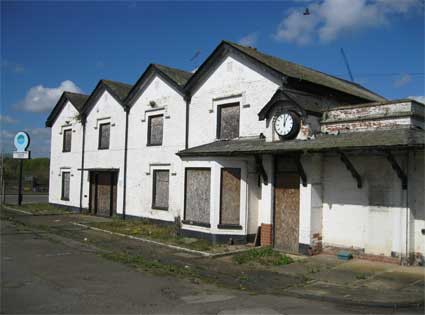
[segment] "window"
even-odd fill
[[[63,131],[63,152],[70,152],[71,150],[71,145],[72,133],[72,129],[68,129]]]
[[[152,208],[157,209],[164,210],[168,210],[169,194],[169,170],[153,170],[153,189]]]
[[[218,106],[217,117],[217,139],[231,139],[239,137],[239,128],[240,112],[239,103],[234,103],[230,104],[222,105]]]
[[[99,131],[99,144],[98,148],[101,149],[109,149],[110,139],[110,123],[103,123],[105,124],[100,124]]]
[[[182,223],[205,226],[210,227],[210,182],[211,172],[209,168],[186,168],[185,179],[185,219]]]
[[[162,145],[163,133],[163,115],[157,115],[155,116],[150,116],[148,120],[148,142],[147,142],[149,146]]]
[[[69,201],[70,189],[70,172],[62,172],[62,187],[61,200],[64,200]]]
[[[220,223],[219,227],[232,226],[240,226],[240,190],[241,168],[222,168],[221,173],[221,186],[220,209]]]

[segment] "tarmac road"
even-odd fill
[[[26,229],[15,225],[11,222],[3,220],[1,224],[1,313],[61,314],[70,313],[78,314],[89,313],[129,314],[133,313],[154,314],[322,314],[375,313],[393,313],[391,309],[355,309],[323,302],[271,295],[251,295],[242,291],[229,290],[203,284],[192,283],[187,280],[171,277],[153,275],[143,271],[139,271],[127,266],[104,259],[87,249],[64,241],[52,241],[47,234]]]
[[[24,194],[23,197],[23,201],[21,201],[25,204],[34,203],[47,203],[48,201],[48,195],[46,194]],[[16,194],[6,194],[5,197],[5,203],[8,204],[17,204],[18,200],[18,195]],[[0,195],[0,200],[4,201],[3,200],[3,195]]]

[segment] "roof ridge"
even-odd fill
[[[354,88],[362,90],[367,93],[384,100],[382,96],[368,89],[357,83],[349,81],[344,79],[309,67],[278,57],[268,54],[258,50],[254,47],[241,45],[228,40],[223,40],[222,43],[225,43],[239,50],[244,53],[258,54],[264,58],[270,59],[275,62],[280,63],[285,63],[291,66],[297,67],[302,70],[306,71],[324,76],[332,80],[335,80],[341,83],[349,85]],[[267,60],[259,60],[260,62],[265,63],[268,67],[276,68],[276,66],[272,64],[267,64]],[[257,58],[260,56],[255,56],[251,55],[252,58]],[[327,85],[323,82],[321,83],[325,86]],[[282,72],[281,69],[277,71]],[[249,49],[249,52],[245,51]],[[292,71],[296,72],[296,69]],[[303,78],[308,81],[310,80]],[[292,76],[287,74],[285,75]],[[335,87],[332,88],[336,89]]]

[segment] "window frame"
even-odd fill
[[[169,203],[170,191],[169,187],[170,183],[170,173],[169,169],[156,169],[151,173],[153,174],[152,187],[152,203],[151,208],[157,210],[163,210],[167,211],[169,208]],[[167,207],[163,207],[155,205],[155,203],[156,197],[155,199],[156,193],[156,181],[157,173],[159,172],[167,172],[168,174],[168,190],[167,203]]]
[[[164,131],[164,114],[158,114],[156,115],[151,115],[148,117],[147,130],[147,146],[161,146],[163,145]],[[157,144],[153,143],[151,143],[151,133],[152,135],[151,128],[151,120],[154,118],[159,118],[157,117],[162,117],[162,132],[161,143]]]
[[[98,150],[109,150],[110,146],[111,127],[111,123],[110,122],[107,122],[99,124],[98,142]],[[102,130],[102,126],[106,126],[104,125],[109,125],[109,130],[108,145],[107,147],[103,147],[101,146]]]
[[[224,108],[231,107],[239,107],[239,113],[238,132],[238,136],[236,137],[240,137],[240,102],[231,102],[233,103],[228,103],[217,105],[217,112],[216,131],[216,139],[222,140],[229,139],[227,138],[222,138],[221,135],[221,123],[222,111],[220,111]]]
[[[70,199],[70,188],[71,172],[69,171],[62,171],[61,176],[62,176],[61,191],[61,200],[65,201],[69,201]],[[68,187],[68,195],[66,199],[64,195],[65,191],[65,187],[64,183],[65,177],[64,175],[66,174],[70,174],[68,175],[69,180]]]
[[[211,195],[212,175],[212,171],[211,167],[185,167],[184,182],[184,193],[183,197],[184,201],[183,218],[182,223],[187,225],[191,225],[210,228],[211,226],[211,222],[207,223],[203,222],[197,222],[192,220],[188,220],[186,219],[187,211],[187,176],[188,170],[208,170],[210,173],[210,203],[211,201]],[[211,205],[209,211],[211,216]]]
[[[62,152],[64,153],[71,152],[72,146],[72,128],[68,128],[63,130],[63,143]],[[65,141],[66,135],[69,131],[70,135],[70,141],[69,150],[66,150],[65,147]]]

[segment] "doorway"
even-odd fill
[[[90,208],[90,213],[101,216],[111,216],[116,214],[117,196],[117,172],[103,171],[94,171],[90,173],[90,198],[89,202]]]
[[[275,198],[274,207],[275,212],[274,223],[274,247],[280,250],[297,253],[299,250],[299,219],[300,197],[300,178],[296,168],[295,160],[291,158],[276,158],[275,189],[274,194]]]

